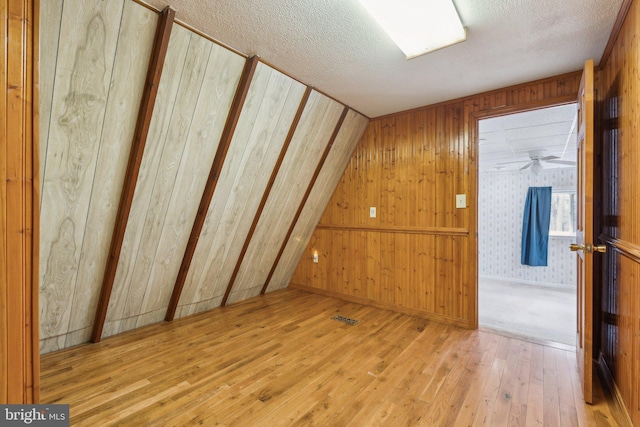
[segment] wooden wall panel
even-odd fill
[[[176,313],[178,317],[219,306],[258,207],[259,203],[299,105],[305,90],[305,86],[260,62],[255,73],[234,135],[198,242]]]
[[[603,219],[602,230],[595,230],[609,246],[603,265],[603,277],[601,301],[602,321],[600,325],[602,360],[612,374],[616,391],[634,425],[640,425],[640,210],[640,182],[637,171],[640,160],[639,132],[640,112],[640,70],[637,65],[640,52],[639,30],[640,22],[640,2],[625,2],[623,9],[630,4],[619,33],[611,35],[612,47],[605,64],[601,64],[602,69],[599,88],[601,143],[602,160],[602,195]]]
[[[476,194],[477,190],[476,127],[479,118],[570,102],[576,98],[580,72],[556,77],[378,118],[371,120],[292,276],[281,275],[275,282],[273,290],[287,285],[291,276],[291,286],[422,316],[462,326],[475,327],[477,323],[477,307],[475,303],[477,284]],[[455,209],[455,194],[466,194],[468,208]],[[313,251],[319,252],[319,264],[312,263]],[[376,207],[377,215],[373,219],[369,214],[370,207]]]
[[[154,35],[157,15],[140,5],[118,1],[80,1],[65,0],[61,23],[52,22],[53,28],[60,27],[57,60],[55,64],[43,64],[43,75],[48,75],[47,80],[54,81],[46,157],[43,161],[43,208],[41,246],[41,351],[47,352],[86,341],[92,324],[92,311],[95,307],[115,215],[113,207],[118,202],[148,60],[147,48]],[[118,43],[119,38],[131,39],[130,43]],[[119,85],[112,85],[112,80],[119,81]],[[56,31],[47,29],[43,35]]]
[[[122,311],[118,312],[115,303],[107,313],[107,327],[104,336],[157,322],[163,319],[198,206],[244,63],[244,58],[184,28],[176,28],[176,44],[170,42],[168,55],[179,54],[180,45],[189,40],[181,70],[164,71],[161,83],[165,80],[178,80],[177,91],[172,104],[166,104],[171,97],[162,98],[164,104],[157,107],[159,112],[171,110],[168,127],[162,113],[152,119],[150,135],[165,136],[161,139],[150,139],[148,143],[162,146],[161,154],[156,150],[149,150],[145,180],[135,194],[141,196],[133,202],[131,220],[126,232],[123,247],[137,247],[134,261],[130,258],[119,264],[130,266],[125,271],[131,276],[115,274]],[[127,240],[128,236],[139,238],[138,242]],[[168,82],[166,86],[175,87],[175,83]],[[161,128],[154,133],[152,129],[157,126]],[[142,206],[135,207],[137,200]],[[122,298],[126,289],[126,299]]]
[[[324,150],[334,130],[343,109],[342,105],[314,91],[311,95],[286,154],[247,251],[237,276],[233,290],[229,297],[229,303],[259,295],[277,255],[277,250],[265,250],[269,248],[279,248],[282,244],[290,224],[293,219]]]
[[[311,258],[305,248],[321,215],[329,200],[341,176],[335,172],[344,170],[352,155],[354,149],[366,127],[368,122],[367,118],[350,109],[347,115],[330,152],[303,209],[270,281],[267,290],[269,292],[287,287],[301,257],[310,260]]]
[[[39,86],[39,107],[40,113],[39,117],[40,139],[40,159],[46,159],[48,137],[54,87],[55,71],[58,53],[58,48],[61,20],[62,22],[62,14],[63,0],[40,1],[39,44],[40,42],[39,57],[39,63],[43,71],[40,73]],[[44,170],[44,163],[41,175],[40,188],[43,188]]]
[[[174,105],[177,101],[177,97],[191,36],[189,31],[176,27],[172,32],[168,48],[161,81],[159,86],[148,137],[140,169],[126,231],[124,237],[111,297],[109,302],[103,336],[109,336],[117,333],[120,329],[121,320],[126,316],[124,312],[133,278],[137,258],[142,240],[142,235],[148,211],[152,202],[152,196],[171,122]],[[145,285],[137,284],[141,288]]]

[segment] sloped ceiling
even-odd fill
[[[188,315],[286,287],[317,219],[322,212],[352,152],[368,122],[368,118],[261,61],[235,52],[173,21],[171,12],[163,14],[131,0],[48,0],[41,3],[40,111],[42,184],[40,265],[41,307],[41,352],[47,352],[94,340],[167,319]],[[165,58],[158,81],[148,70],[159,56]],[[156,28],[170,28],[170,36],[156,37]],[[145,123],[142,105],[151,113]]]
[[[177,17],[234,48],[247,53],[254,53],[370,117],[375,117],[473,94],[579,70],[588,59],[599,62],[623,0],[453,0],[467,30],[467,41],[408,61],[401,52],[380,29],[356,0],[244,0],[238,1],[216,0],[146,0],[160,9],[169,4],[177,10]]]

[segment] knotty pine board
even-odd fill
[[[96,166],[106,112],[124,0],[94,1],[66,0],[60,27],[60,39],[55,72],[55,81],[47,146],[42,193],[40,280],[40,320],[41,352],[63,348],[71,314],[72,299],[78,285],[91,286],[84,283],[77,284],[78,270],[81,262],[92,262],[80,257],[85,237],[92,238],[102,232],[109,234],[110,230],[86,230],[89,207],[91,201],[94,181],[112,179],[111,176],[96,176]],[[46,69],[51,72],[51,64]]]
[[[463,315],[462,306],[466,304],[465,289],[467,285],[462,279],[464,267],[454,262],[455,256],[461,252],[467,237],[378,231],[318,229],[314,233],[292,279],[292,283],[301,284],[333,294],[345,295],[361,300],[369,300],[393,305],[408,311],[426,311],[441,319],[449,319],[453,322],[459,322]],[[311,261],[312,250],[318,250],[321,261],[316,264]],[[392,275],[392,281],[385,278],[385,274]]]
[[[185,283],[177,312],[178,317],[219,306],[265,189],[305,90],[305,86],[260,62],[256,70],[208,211]]]
[[[277,255],[277,250],[266,250],[266,248],[279,248],[283,242],[290,224],[293,219],[310,181],[339,119],[344,107],[340,104],[313,90],[292,140],[254,233],[237,276],[233,290],[229,297],[229,302],[234,302],[246,294],[238,292],[252,288],[261,289]],[[255,289],[246,295],[255,296]]]
[[[120,332],[162,320],[164,316],[200,200],[245,60],[240,56],[194,33],[189,32],[190,40],[171,117],[157,171],[132,273],[120,325]]]
[[[287,287],[309,240],[335,188],[341,177],[339,171],[344,171],[368,123],[369,119],[350,109],[347,115],[330,152],[303,209],[270,282],[267,292],[273,291]]]

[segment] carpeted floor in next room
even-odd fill
[[[479,283],[479,323],[480,327],[509,333],[538,342],[548,342],[574,346],[576,341],[576,295],[575,288],[542,286],[480,278]]]

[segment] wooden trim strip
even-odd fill
[[[33,90],[32,107],[33,116],[30,128],[33,132],[32,137],[32,151],[31,156],[33,160],[32,187],[32,246],[31,250],[32,256],[31,275],[32,273],[31,330],[32,373],[33,377],[31,381],[32,387],[32,403],[40,403],[40,336],[39,332],[40,318],[40,307],[39,303],[40,285],[40,236],[41,194],[40,123],[39,80],[40,76],[39,69],[40,47],[39,43],[40,37],[40,0],[27,2],[33,11],[28,15],[33,16],[33,67],[26,71],[32,73]]]
[[[204,222],[218,182],[221,170],[227,154],[255,72],[259,61],[259,57],[253,56],[246,61],[226,123],[212,165],[191,232],[185,251],[165,317],[165,321],[172,321],[174,317],[189,269]]]
[[[617,17],[607,43],[600,60],[598,66],[600,68],[604,67],[610,56],[613,50],[615,44],[625,21],[628,13],[632,4],[632,0],[623,0],[623,2],[618,13]]]
[[[299,218],[324,164],[342,126],[349,110],[349,108],[345,106],[324,151],[302,199],[298,209],[292,221],[275,260],[262,288],[261,295],[265,294],[272,277],[289,240],[296,224]]]
[[[33,0],[9,0],[0,5],[1,26],[5,41],[0,61],[0,80],[6,87],[5,96],[0,98],[0,176],[0,330],[0,402],[12,404],[38,403],[39,395],[39,357],[38,296],[39,292],[38,255],[39,201],[38,152],[38,101],[37,72],[38,63],[37,50],[38,4]]]
[[[640,263],[640,246],[624,240],[616,238],[612,236],[604,234],[602,234],[598,237],[601,241],[613,247],[616,251],[629,258],[633,260],[637,263]]]
[[[413,227],[391,226],[380,227],[366,226],[359,226],[325,225],[318,225],[316,229],[332,230],[355,231],[371,232],[392,233],[413,234],[432,235],[455,236],[469,236],[469,230],[464,228],[453,228],[437,227],[421,228]]]
[[[91,339],[94,343],[100,341],[110,299],[126,228],[128,221],[151,120],[170,37],[176,11],[167,6],[163,11],[158,24],[144,89],[138,114],[138,118],[132,144],[111,242],[92,331]]]
[[[238,273],[247,251],[252,238],[277,176],[286,153],[292,140],[311,93],[312,88],[308,85],[300,103],[297,113],[293,120],[277,161],[274,167],[261,201],[253,220],[253,222],[246,238],[235,267],[222,300],[221,306],[225,306],[234,284]]]
[[[542,100],[531,102],[525,104],[507,105],[498,106],[491,109],[476,111],[470,113],[474,119],[478,121],[484,119],[497,117],[542,109],[552,107],[571,104],[576,104],[576,94],[558,97],[542,99]]]

